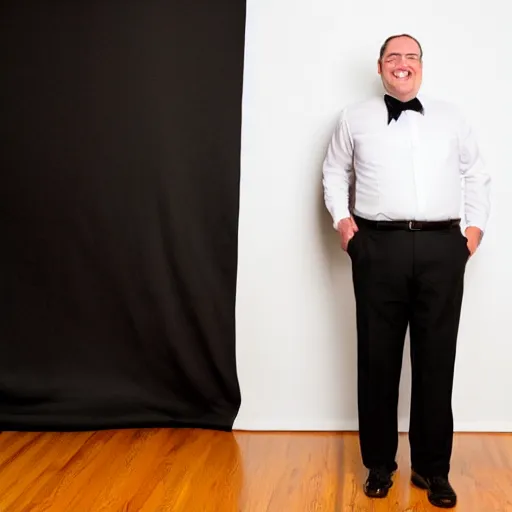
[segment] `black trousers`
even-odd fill
[[[412,375],[412,392],[409,436],[412,468],[424,475],[449,474],[453,435],[452,392],[458,330],[463,294],[464,273],[469,254],[465,239],[459,227],[428,231],[418,231],[379,229],[356,218],[359,230],[350,242],[347,250],[351,258],[357,317],[358,347],[358,398],[360,442],[363,462],[367,468],[385,466],[392,470],[397,468],[395,459],[398,445],[398,424],[397,413],[404,344],[408,325],[410,330]]]

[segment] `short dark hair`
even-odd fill
[[[394,39],[402,37],[406,37],[413,40],[414,41],[418,44],[420,51],[420,59],[424,58],[423,57],[423,52],[422,47],[419,41],[414,37],[408,34],[400,34],[398,35],[393,35],[387,38],[381,47],[380,51],[379,60],[382,60],[383,57],[387,48],[388,44]]]

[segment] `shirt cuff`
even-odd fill
[[[344,209],[336,211],[336,213],[333,217],[333,227],[337,232],[338,230],[338,225],[341,220],[351,217],[350,209],[346,208],[348,209]]]
[[[474,227],[475,227],[481,230],[483,235],[484,232],[486,227],[486,223],[484,219],[474,219],[465,223],[465,228]]]

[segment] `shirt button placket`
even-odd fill
[[[422,189],[421,182],[421,162],[419,156],[420,148],[418,124],[414,116],[415,113],[408,113],[407,119],[409,124],[411,159],[412,171],[414,179],[415,197],[415,219],[423,219],[425,209],[424,198],[421,193]]]

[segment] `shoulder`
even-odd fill
[[[366,99],[357,101],[347,105],[343,108],[341,113],[344,118],[350,121],[352,119],[362,117],[372,116],[376,113],[386,108],[384,102],[383,97],[379,96],[375,96]]]
[[[451,120],[457,123],[465,122],[465,116],[461,107],[455,102],[431,96],[422,94],[418,96],[424,107],[426,113],[441,117],[446,120]]]
[[[348,104],[341,109],[338,119],[338,126],[352,134],[352,135],[371,128],[375,123],[379,124],[379,120],[386,119],[386,107],[384,101],[383,96],[375,96],[369,98]]]
[[[448,131],[458,138],[465,139],[473,130],[471,122],[460,105],[455,102],[431,97],[422,96],[420,100],[423,104],[425,111],[425,116],[431,118],[434,127],[442,126],[443,131]]]

